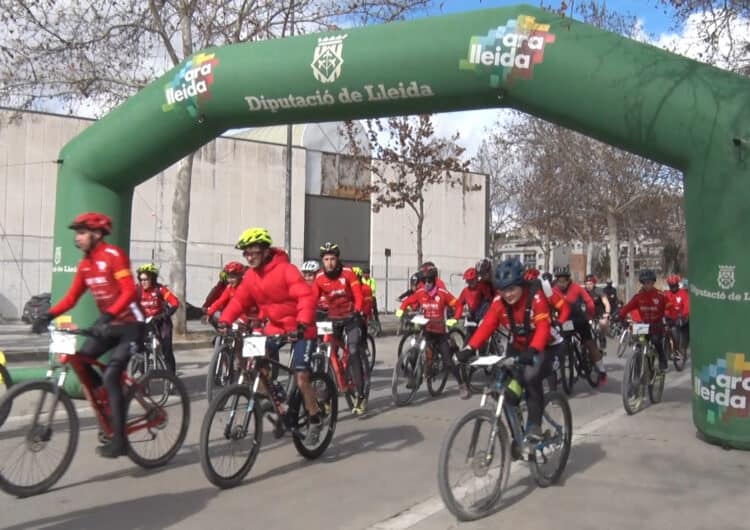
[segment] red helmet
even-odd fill
[[[524,272],[524,280],[529,281],[530,281],[534,280],[538,278],[540,274],[539,270],[535,268],[530,268]]]
[[[667,284],[671,286],[674,285],[679,285],[681,281],[681,279],[679,275],[673,274],[667,277]]]
[[[101,231],[103,235],[107,235],[111,233],[112,227],[112,221],[110,217],[104,214],[95,212],[87,212],[77,216],[69,226],[70,229],[76,230],[81,229],[96,230]]]
[[[231,261],[224,266],[223,271],[228,275],[238,276],[241,277],[244,273],[245,267],[242,263],[235,261]]]
[[[593,274],[588,274],[585,279],[586,282],[590,282],[589,281],[595,284],[597,283],[597,277]]]
[[[473,281],[477,280],[478,277],[476,269],[473,267],[469,267],[471,268],[466,269],[463,275],[463,279],[468,282],[469,281]]]

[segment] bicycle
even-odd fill
[[[79,436],[79,419],[71,397],[64,389],[64,383],[71,368],[78,378],[85,397],[91,405],[99,430],[100,442],[108,441],[113,433],[110,421],[108,399],[94,396],[93,381],[86,367],[90,366],[103,370],[105,365],[93,358],[77,354],[76,335],[93,336],[89,330],[56,329],[50,326],[50,352],[60,361],[48,371],[46,379],[30,381],[15,386],[4,396],[0,407],[8,407],[10,414],[0,428],[0,488],[9,494],[24,497],[43,493],[58,481],[72,462]],[[123,371],[122,380],[126,416],[126,451],[129,458],[142,468],[155,468],[166,464],[180,449],[187,433],[190,411],[188,394],[182,382],[169,371],[154,370],[137,380]],[[46,464],[40,462],[44,453],[56,460]],[[58,440],[62,443],[58,450],[55,444]],[[15,476],[27,472],[27,477]]]
[[[404,336],[404,343],[407,347],[405,351],[400,353],[392,375],[392,393],[393,401],[396,406],[403,406],[411,402],[425,378],[430,396],[436,397],[442,393],[446,385],[449,373],[443,362],[442,355],[434,355],[432,347],[425,335],[425,326],[430,320],[420,314],[415,314],[410,319],[410,324],[416,331]],[[456,352],[459,348],[452,342],[451,347]],[[403,393],[399,388],[403,383],[404,387]]]
[[[316,326],[319,339],[317,348],[311,357],[311,363],[312,371],[316,373],[327,373],[335,383],[338,391],[337,395],[343,394],[350,409],[354,407],[358,391],[351,374],[350,353],[346,337],[342,340],[344,321],[317,321]],[[374,357],[369,350],[369,345],[365,345],[362,351],[366,358],[360,358],[360,372],[363,379],[363,390],[365,398],[369,398],[371,369],[374,364]]]
[[[665,353],[669,359],[671,359],[676,370],[681,372],[684,368],[688,357],[687,347],[685,345],[684,335],[681,330],[683,323],[681,318],[673,322],[666,321],[665,330],[663,337],[663,346]]]
[[[441,497],[449,511],[460,521],[475,520],[491,513],[500,500],[508,481],[511,461],[522,460],[530,464],[535,481],[542,488],[558,482],[565,468],[572,444],[572,419],[569,404],[565,396],[555,391],[545,394],[542,430],[544,438],[533,446],[525,442],[524,412],[521,405],[525,402],[525,395],[519,382],[520,363],[515,357],[487,356],[474,360],[471,365],[491,368],[494,378],[484,390],[479,407],[471,410],[455,420],[443,440],[438,461],[438,484]],[[488,405],[488,398],[496,402],[494,409]]]
[[[156,323],[161,320],[162,316],[151,317],[146,317],[146,332],[142,347],[131,356],[127,368],[128,374],[135,379],[139,378],[153,370],[168,370],[164,357],[161,339]]]
[[[573,321],[567,321],[562,324],[563,337],[566,345],[566,352],[564,355],[562,364],[564,373],[563,379],[567,379],[567,383],[571,394],[576,381],[584,377],[592,388],[597,388],[599,380],[599,373],[594,364],[587,350],[583,345],[580,335],[574,329]],[[572,365],[569,361],[572,353]]]
[[[255,462],[262,444],[262,418],[265,414],[274,427],[274,436],[279,439],[287,431],[291,431],[294,445],[299,454],[307,459],[316,459],[323,453],[330,443],[334,433],[338,414],[338,401],[334,382],[327,374],[314,372],[310,376],[310,382],[316,394],[323,424],[317,443],[309,448],[305,439],[310,425],[299,388],[293,384],[291,393],[285,394],[280,384],[271,381],[269,372],[273,366],[285,372],[292,372],[289,368],[267,356],[267,340],[284,341],[293,337],[282,335],[268,337],[254,334],[244,338],[242,351],[243,365],[237,383],[221,390],[210,404],[202,423],[200,435],[200,454],[201,466],[208,480],[219,488],[226,489],[238,485],[250,471]],[[259,405],[260,400],[269,400],[271,411],[263,411]],[[260,392],[261,384],[265,393]]]
[[[654,346],[649,337],[649,324],[635,322],[632,326],[632,334],[636,339],[633,349],[633,355],[627,359],[623,373],[622,386],[622,393],[623,405],[628,415],[632,415],[638,412],[643,406],[644,397],[646,386],[648,389],[649,399],[652,404],[659,403],[662,399],[665,380],[665,372],[660,369],[658,363],[658,355]]]

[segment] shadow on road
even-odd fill
[[[212,487],[172,494],[168,493],[152,495],[127,501],[109,503],[104,506],[97,506],[46,517],[5,528],[9,530],[18,530],[30,528],[65,530],[78,530],[86,528],[105,528],[109,530],[130,530],[134,528],[161,528],[178,524],[204,509],[209,501],[221,491]],[[40,502],[38,499],[19,502]]]

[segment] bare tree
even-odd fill
[[[428,6],[431,0],[270,0],[254,1],[232,0],[72,0],[63,1],[0,0],[0,104],[20,109],[53,110],[101,116],[152,81],[162,73],[201,49],[234,43],[269,39],[289,35],[294,20],[294,34],[361,24],[391,21]],[[171,283],[178,297],[185,301],[187,244],[189,228],[190,194],[193,159],[192,153],[180,162],[172,206],[173,265]],[[185,333],[184,303],[176,320],[176,333]]]
[[[469,162],[462,159],[465,149],[457,145],[459,132],[448,138],[436,137],[431,115],[421,115],[413,117],[392,117],[385,120],[367,120],[366,124],[369,146],[359,144],[352,122],[347,122],[346,135],[356,157],[363,157],[367,146],[374,159],[371,166],[373,180],[370,190],[373,211],[377,212],[382,208],[411,209],[416,219],[416,236],[417,264],[423,263],[423,236],[425,217],[425,193],[430,186],[446,183],[452,187],[461,186],[465,192],[476,191],[482,187],[467,183],[465,173],[469,171]]]

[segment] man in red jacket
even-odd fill
[[[299,270],[289,262],[288,255],[281,249],[272,246],[271,236],[265,228],[249,228],[243,232],[235,246],[242,251],[249,265],[237,290],[220,316],[219,329],[226,329],[241,315],[249,311],[255,305],[266,320],[264,335],[294,334],[292,366],[296,373],[296,382],[301,391],[309,419],[308,432],[304,443],[311,446],[317,445],[322,427],[321,411],[310,382],[309,367],[309,357],[316,335],[316,329],[314,323],[316,300],[309,285],[305,282]],[[277,355],[281,345],[269,341],[268,345],[271,355],[275,349]],[[297,421],[293,414],[288,414],[290,421]]]
[[[512,339],[508,350],[509,354],[518,356],[524,365],[522,382],[527,392],[528,418],[527,441],[534,442],[542,439],[541,425],[543,410],[543,380],[551,371],[553,355],[547,351],[551,336],[550,308],[547,299],[541,289],[532,289],[532,284],[524,279],[524,266],[518,259],[510,258],[498,264],[495,273],[495,286],[498,292],[484,319],[464,349],[458,356],[463,360],[469,358],[484,344],[498,327],[502,326],[511,331]]]
[[[173,348],[173,326],[171,318],[180,305],[176,296],[164,285],[158,283],[159,268],[154,264],[150,263],[138,267],[137,272],[138,277],[137,300],[144,312],[146,318],[153,317],[152,323],[155,327],[161,343],[165,361],[168,368],[172,373],[176,373],[176,363]]]
[[[492,301],[493,297],[492,291],[485,282],[479,282],[477,272],[474,267],[467,268],[463,275],[466,285],[459,295],[456,305],[456,310],[454,316],[454,320],[460,320],[463,315],[465,305],[468,309],[468,317],[476,324],[480,322],[484,316]],[[476,329],[476,326],[468,326],[466,330],[469,339]]]
[[[363,330],[363,299],[359,280],[351,268],[343,266],[340,260],[340,248],[336,243],[327,242],[320,246],[320,255],[323,267],[317,274],[313,283],[313,293],[315,300],[322,300],[326,306],[328,317],[334,324],[334,331],[349,347],[349,366],[352,372],[352,379],[357,388],[358,395],[352,411],[355,415],[362,415],[366,410],[367,402],[366,398],[367,394],[365,387],[369,380],[369,366],[362,357],[364,339]]]
[[[111,409],[112,440],[97,448],[97,453],[102,457],[115,458],[126,453],[125,414],[121,385],[121,376],[128,363],[131,351],[131,345],[142,341],[144,316],[136,300],[136,289],[131,272],[129,259],[123,250],[102,240],[112,231],[112,223],[109,217],[101,213],[89,212],[77,216],[69,227],[75,231],[75,244],[85,255],[79,263],[70,288],[66,295],[42,317],[33,323],[32,331],[42,333],[53,319],[74,307],[82,295],[89,289],[101,314],[91,327],[92,336],[86,340],[78,353],[96,358],[111,350],[109,361],[103,375],[103,391],[102,380],[93,368],[87,365],[87,371],[92,382],[94,399],[103,400],[106,392]]]
[[[681,279],[679,275],[673,274],[667,278],[668,290],[664,292],[668,302],[668,306],[665,314],[668,324],[672,327],[675,341],[681,350],[678,354],[685,355],[689,343],[689,314],[690,310],[689,301],[689,295],[687,290],[680,287]]]
[[[571,318],[576,332],[580,335],[582,343],[588,352],[599,373],[599,387],[607,383],[607,375],[600,350],[594,341],[590,321],[595,315],[595,305],[593,300],[585,289],[580,285],[571,280],[571,275],[569,271],[563,270],[555,273],[556,280],[555,284],[563,294],[571,310]]]
[[[649,337],[659,355],[659,365],[661,370],[665,370],[669,367],[662,343],[664,314],[671,306],[664,294],[655,287],[656,276],[653,270],[642,270],[639,275],[639,280],[642,285],[641,290],[624,306],[619,311],[620,318],[625,319],[628,313],[636,308],[639,312],[643,323],[649,324]]]

